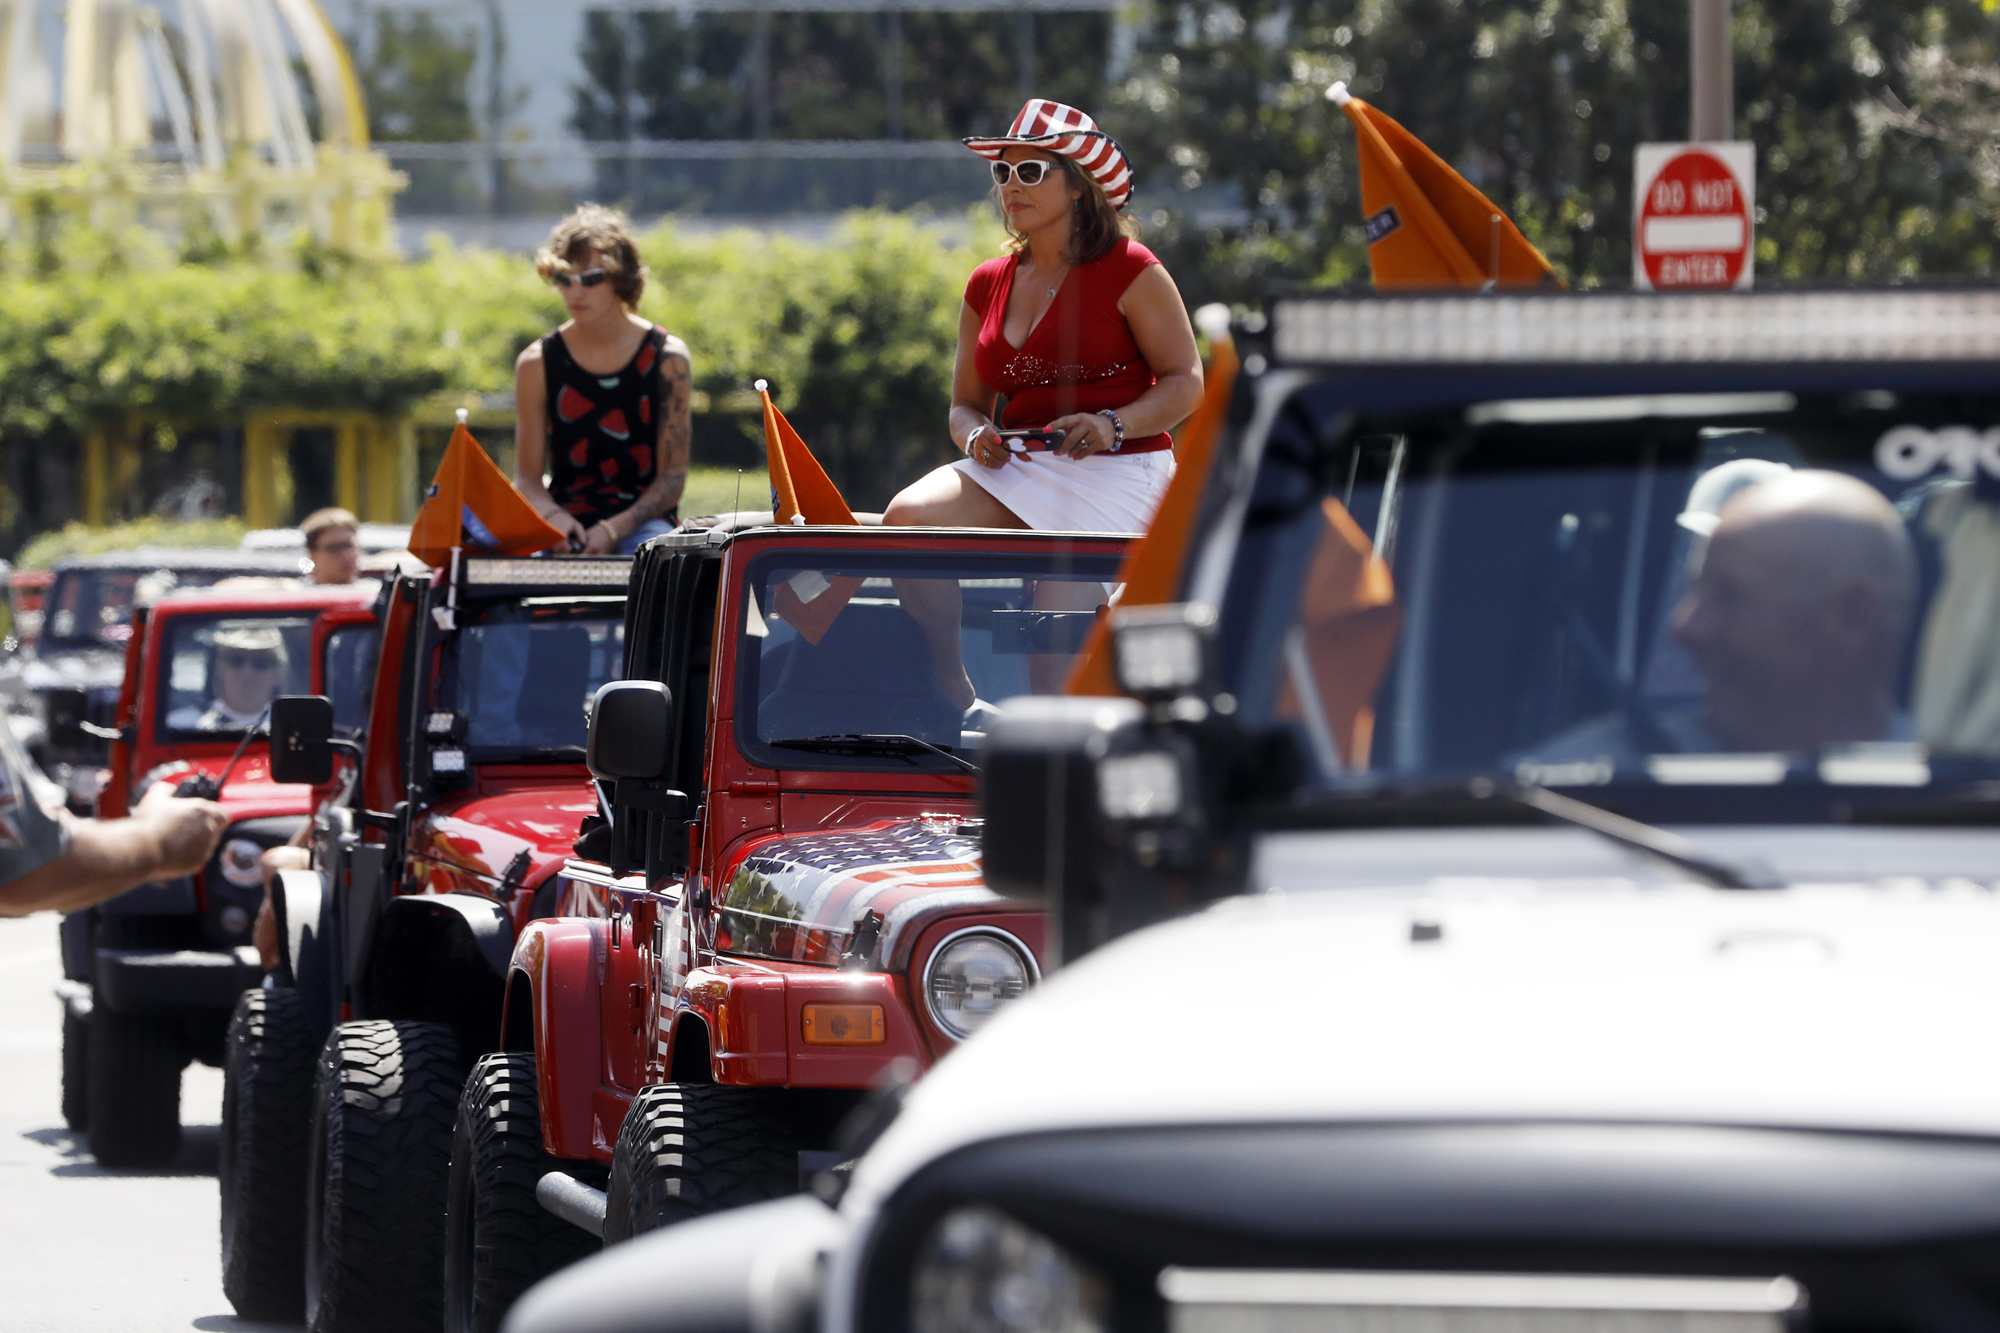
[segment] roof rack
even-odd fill
[[[1279,299],[1272,309],[1272,351],[1280,364],[1305,365],[1748,363],[1852,362],[1976,362],[2000,360],[2000,289],[1667,294],[1450,295],[1372,298],[1359,295]]]

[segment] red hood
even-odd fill
[[[220,800],[232,822],[261,817],[309,814],[314,807],[313,789],[307,784],[280,784],[271,781],[268,754],[262,747],[252,747],[229,773],[227,784],[221,792]],[[193,768],[213,779],[219,779],[228,767],[228,755],[190,757],[185,761]]]
[[[482,779],[479,788],[444,800],[423,813],[412,830],[412,852],[497,880],[525,848],[530,862],[517,881],[532,888],[574,854],[571,848],[584,816],[598,809],[594,795],[580,767],[576,776],[558,780],[546,776],[532,781]]]

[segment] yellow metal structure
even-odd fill
[[[67,0],[61,53],[62,97],[57,103],[51,60],[36,22],[37,0],[0,0],[0,226],[18,225],[30,200],[109,229],[132,224],[184,234],[204,227],[235,243],[256,235],[276,240],[303,231],[348,254],[387,254],[391,246],[391,199],[407,180],[370,148],[365,103],[347,51],[316,0],[194,0],[176,7],[184,22],[171,30],[159,11],[136,0]],[[308,121],[306,92],[321,122],[316,141]]]

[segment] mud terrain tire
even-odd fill
[[[245,990],[231,1018],[225,1045],[225,1079],[218,1161],[220,1195],[222,1275],[224,1291],[239,1316],[248,1320],[298,1321],[304,1312],[304,1189],[317,1049],[298,994],[290,989]]]
[[[528,1051],[487,1054],[474,1064],[459,1101],[452,1143],[445,1240],[444,1319],[445,1333],[497,1333],[509,1308],[529,1285],[600,1248],[596,1237],[544,1210],[535,1198],[536,1185],[546,1172],[574,1167],[543,1152],[534,1054]]]
[[[314,1087],[307,1163],[305,1274],[307,1324],[312,1333],[432,1333],[440,1326],[444,1219],[453,1119],[464,1071],[458,1044],[449,1027],[435,1023],[370,1020],[337,1025],[320,1052]]]
[[[799,1136],[782,1091],[707,1084],[661,1084],[642,1089],[629,1108],[615,1145],[607,1202],[605,1245],[713,1212],[797,1193]]]
[[[61,1106],[64,1123],[72,1131],[81,1133],[88,1128],[88,1023],[71,1012],[65,1003],[62,1024]]]
[[[91,1012],[85,1044],[86,1093],[84,1099],[90,1149],[101,1167],[112,1169],[149,1169],[171,1164],[180,1147],[179,1097],[182,1071],[186,1063],[182,1026],[176,1018],[122,1014],[99,1003]]]

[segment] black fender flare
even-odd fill
[[[513,946],[513,924],[502,904],[482,895],[467,893],[400,895],[389,899],[383,906],[368,953],[367,974],[359,979],[358,1013],[371,1018],[441,1022],[453,1028],[468,1059],[500,1048],[503,1001]]]

